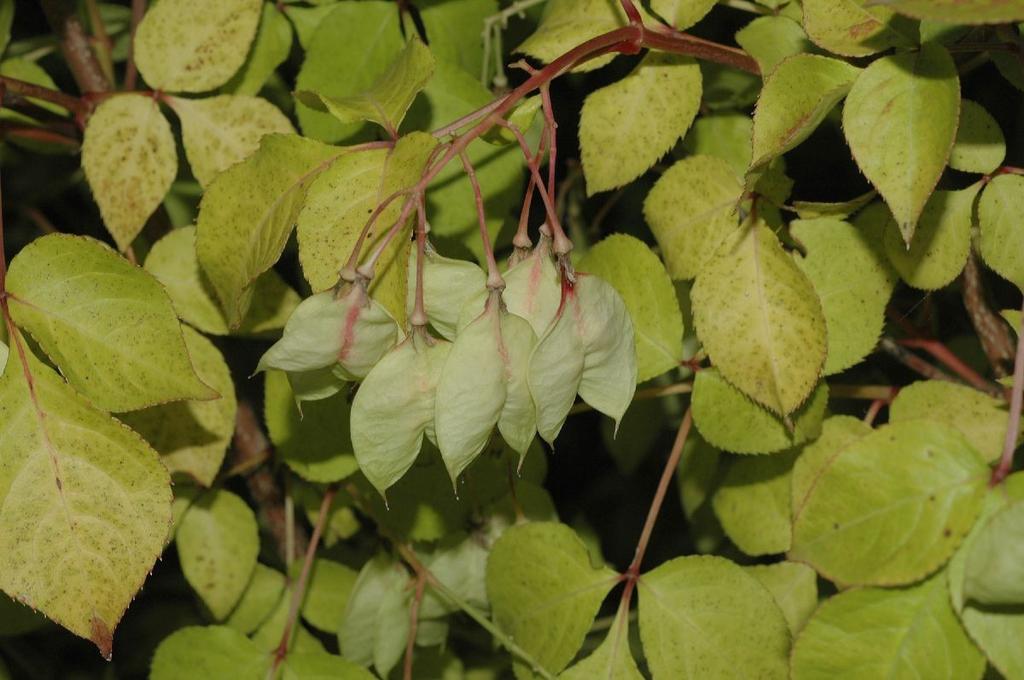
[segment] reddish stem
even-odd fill
[[[621,5],[627,17],[631,24],[642,24],[642,18],[638,9],[635,5],[632,0],[621,0]]]
[[[549,197],[555,196],[555,188],[557,153],[557,123],[554,117],[553,108],[550,93],[550,87],[546,85],[541,88],[542,106],[544,111],[548,133],[549,141],[548,166],[548,181],[547,190]],[[538,149],[538,163],[539,163],[541,155]]]
[[[1017,329],[1018,340],[1014,365],[1013,382],[1010,398],[1009,416],[1003,451],[998,465],[994,471],[991,480],[992,486],[1000,483],[1008,476],[1012,468],[1013,457],[1020,430],[1020,421],[1024,399],[1024,305],[1022,305],[1022,318],[1021,327]]]
[[[415,583],[415,591],[413,600],[410,609],[410,622],[405,654],[403,672],[403,680],[413,680],[413,665],[415,641],[418,627],[418,619],[420,606],[423,598],[427,581],[425,572],[417,572]]]
[[[79,116],[84,115],[88,110],[88,105],[81,99],[53,89],[5,76],[0,76],[0,80],[3,84],[5,92],[15,93],[24,97],[30,97],[52,103],[62,107]]]
[[[134,41],[137,28],[145,13],[146,9],[146,4],[145,0],[132,0],[131,5],[131,12],[130,35],[124,84],[124,90],[135,90],[137,79],[137,68],[134,58]]]
[[[422,197],[417,202],[417,221],[416,236],[417,256],[416,285],[414,309],[409,321],[413,327],[425,327],[429,320],[425,311],[424,294],[424,278],[426,235],[426,219],[424,203]]]
[[[998,397],[1003,397],[1004,393],[1002,389],[984,378],[961,360],[941,342],[937,340],[914,338],[898,340],[902,346],[921,349],[932,355],[936,359],[975,388]]]
[[[651,535],[670,483],[676,472],[684,445],[687,439],[692,423],[692,410],[687,408],[666,463],[637,544],[634,558],[623,576],[626,582],[625,588],[622,595],[622,601],[627,608],[640,573],[640,569]]]
[[[471,184],[473,190],[482,244],[487,261],[488,269],[488,278],[487,285],[491,290],[504,288],[504,281],[500,274],[495,258],[487,226],[482,192],[472,164],[465,151],[460,151],[459,156]]]
[[[398,218],[367,260],[355,270],[357,275],[369,281],[374,277],[376,264],[379,259],[391,242],[404,227],[416,202],[422,200],[422,192],[415,192],[407,197],[404,202]]]
[[[276,677],[276,672],[287,656],[290,642],[304,596],[315,555],[332,504],[337,492],[337,487],[333,485],[327,487],[320,508],[316,524],[307,549],[299,579],[293,590],[287,621],[279,644],[275,651],[273,664],[272,677]]]
[[[873,424],[877,416],[881,410],[889,401],[888,399],[874,399],[871,403],[866,414],[863,419],[864,423],[870,426]]]

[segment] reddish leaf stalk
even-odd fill
[[[403,667],[403,676],[404,680],[413,680],[413,671],[414,649],[418,626],[418,619],[420,607],[424,596],[426,583],[426,576],[424,572],[418,572],[415,581],[415,590],[410,609],[410,622]]]
[[[505,284],[497,266],[487,226],[483,195],[473,165],[464,150],[459,153],[460,159],[471,184],[474,195],[481,239],[488,267],[488,274],[487,287],[492,290],[500,290],[504,288]]]
[[[130,36],[126,66],[125,79],[123,85],[124,90],[134,90],[137,82],[137,68],[134,57],[134,41],[137,28],[145,13],[146,9],[146,4],[145,0],[132,0],[131,5]]]
[[[417,258],[415,298],[414,309],[409,321],[413,327],[425,327],[429,321],[425,311],[424,294],[424,278],[426,235],[426,219],[424,202],[421,196],[417,203],[417,221],[416,236]]]
[[[622,606],[628,609],[630,599],[640,574],[643,558],[647,549],[658,515],[662,506],[670,483],[678,467],[679,461],[692,424],[692,408],[687,408],[666,463],[638,541],[634,558],[623,576],[626,583],[622,596]]]
[[[554,116],[549,84],[541,87],[542,106],[545,116],[549,142],[548,175],[548,183],[547,190],[549,197],[555,196],[556,165],[557,159],[557,123]],[[538,164],[542,155],[538,149]]]
[[[23,97],[30,97],[52,103],[66,109],[79,116],[83,116],[88,110],[87,104],[81,99],[53,89],[5,76],[0,76],[0,81],[4,86],[5,93],[14,93]]]
[[[1004,480],[1009,474],[1012,468],[1013,457],[1020,430],[1020,421],[1024,399],[1024,305],[1022,305],[1022,319],[1021,326],[1018,330],[1018,341],[1014,365],[1013,382],[1010,399],[1008,425],[1002,455],[999,463],[993,473],[990,485],[995,486]]]
[[[377,262],[391,242],[404,227],[414,207],[418,201],[422,201],[422,192],[414,192],[408,196],[404,202],[399,216],[383,239],[365,262],[356,269],[357,275],[368,281],[373,278]]]
[[[330,508],[337,493],[336,485],[329,485],[325,491],[314,530],[307,549],[299,579],[292,592],[290,607],[285,627],[279,644],[274,654],[272,676],[276,678],[276,671],[287,656],[292,634],[296,624],[298,615],[304,596],[315,555],[323,530],[326,524]]]
[[[898,341],[901,345],[926,351],[969,384],[979,390],[1000,398],[1005,398],[1004,390],[997,385],[987,380],[967,365],[948,349],[944,344],[937,340],[911,338]]]

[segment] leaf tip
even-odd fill
[[[91,620],[90,627],[91,625],[90,639],[97,647],[102,657],[109,662],[112,658],[112,632],[105,622],[94,614]]]

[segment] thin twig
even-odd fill
[[[410,621],[405,654],[403,672],[403,680],[413,680],[413,666],[415,642],[418,628],[419,612],[424,595],[426,583],[426,575],[422,572],[417,574],[415,581],[415,588],[413,600],[410,607]]]
[[[89,42],[89,38],[76,12],[75,3],[69,0],[40,0],[43,9],[48,21],[59,39],[62,52],[81,93],[97,93],[106,92],[111,89],[111,85],[97,61]]]
[[[993,486],[1003,481],[1009,474],[1012,468],[1013,457],[1020,431],[1020,423],[1024,393],[1024,305],[1022,305],[1022,316],[1021,327],[1017,329],[1018,341],[1014,366],[1013,381],[1010,399],[1007,428],[1002,455],[999,463],[992,475],[991,482]]]
[[[971,251],[962,275],[962,297],[970,319],[975,329],[982,347],[996,377],[1005,377],[1009,372],[1006,367],[1014,360],[1014,346],[1008,329],[1001,318],[991,310],[987,303],[981,272],[976,255]]]
[[[960,359],[939,340],[911,338],[898,341],[902,346],[921,349],[929,353],[971,386],[996,398],[1005,398],[1005,390],[999,385],[984,378]]]
[[[22,97],[29,97],[49,102],[57,105],[79,115],[86,113],[88,109],[87,104],[81,99],[53,89],[6,76],[0,76],[0,82],[3,82],[7,93],[14,93]]]
[[[287,656],[293,632],[295,628],[300,608],[304,598],[317,547],[326,524],[330,509],[337,492],[336,485],[329,485],[325,491],[315,526],[305,556],[299,579],[292,589],[290,606],[285,626],[278,646],[275,651],[272,668],[269,677],[276,677],[276,672]]]
[[[939,369],[905,348],[889,337],[883,337],[878,344],[879,348],[907,367],[928,379],[941,380],[954,383],[963,384],[960,380]]]
[[[137,68],[134,57],[134,41],[137,28],[145,13],[146,9],[146,0],[131,0],[131,13],[130,36],[126,66],[125,78],[123,86],[125,91],[130,91],[135,89],[137,81]]]
[[[114,79],[112,49],[113,50],[112,42],[107,32],[100,13],[99,6],[96,0],[86,0],[86,7],[93,34],[94,52],[107,80],[113,84]]]

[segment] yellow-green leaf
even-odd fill
[[[206,186],[220,173],[235,164],[244,160],[257,150],[264,135],[272,133],[294,133],[294,129],[286,116],[274,105],[262,98],[242,95],[222,95],[201,99],[189,99],[169,96],[167,101],[182,123],[182,140],[193,174],[202,186]]]
[[[732,457],[727,471],[712,499],[712,507],[725,532],[741,551],[752,556],[782,553],[789,549],[791,542],[790,478],[796,452],[791,450],[769,456],[745,457]]]
[[[424,88],[434,72],[434,59],[429,48],[416,36],[407,43],[405,48],[368,90],[358,94],[342,97],[336,97],[302,90],[296,94],[300,101],[316,110],[329,112],[345,125],[366,121],[375,122],[392,133],[396,132],[417,94]]]
[[[872,432],[871,427],[859,419],[851,416],[839,415],[830,417],[823,422],[820,436],[815,440],[803,446],[793,468],[791,488],[791,505],[794,518],[801,511],[822,472],[840,451],[854,442]]]
[[[259,150],[252,156],[217,176],[203,195],[197,222],[196,248],[199,261],[215,292],[230,329],[240,324],[251,302],[253,282],[279,259],[305,199],[306,191],[317,175],[327,169],[333,161],[346,153],[345,149],[332,147],[294,135],[273,134],[263,138]]]
[[[145,95],[127,94],[109,97],[100,104],[89,120],[85,130],[82,151],[82,166],[106,227],[121,250],[127,249],[164,198],[177,172],[177,159],[175,143],[169,124],[160,111],[156,99]]]
[[[821,48],[840,55],[854,57],[871,55],[895,46],[909,46],[911,42],[891,27],[892,10],[875,5],[867,8],[865,0],[803,0],[803,25],[810,39]]]
[[[840,585],[898,585],[910,583],[930,574],[946,562],[971,527],[980,510],[989,477],[988,467],[962,434],[951,426],[931,419],[890,423],[837,452],[813,481],[807,500],[795,510],[791,559],[809,563],[821,574]]]
[[[196,228],[191,226],[173,230],[154,244],[146,258],[144,268],[164,286],[179,318],[204,333],[215,335],[227,335],[231,333],[222,311],[215,301],[215,294],[201,272],[196,252]],[[257,335],[281,329],[300,301],[299,295],[272,269],[259,276],[253,286],[252,302],[236,334]]]
[[[947,285],[957,277],[965,266],[971,248],[971,233],[974,200],[981,186],[979,182],[959,191],[936,191],[928,200],[922,213],[913,239],[908,248],[894,220],[890,218],[884,228],[883,237],[885,251],[891,263],[902,279],[915,288],[926,290],[936,290]]]
[[[385,198],[415,185],[436,142],[428,133],[412,133],[401,138],[393,149],[364,151],[350,154],[338,160],[309,186],[306,203],[298,217],[299,255],[305,277],[315,292],[337,285],[340,271],[372,213]],[[405,320],[409,239],[399,236],[391,241],[377,263],[375,275],[369,291],[402,326]],[[402,194],[381,212],[370,235],[364,243],[360,262],[364,261],[383,241],[392,224],[398,219],[408,195]],[[414,209],[406,215],[416,215]]]
[[[904,240],[910,245],[919,216],[944,169],[955,139],[960,111],[960,87],[956,66],[946,49],[935,43],[926,43],[916,52],[905,52],[881,58],[871,63],[856,80],[847,98],[843,114],[843,130],[857,164],[886,201],[899,225]]]
[[[1001,165],[1006,155],[1006,142],[1002,131],[998,124],[988,111],[973,101],[964,99],[961,103],[961,114],[956,139],[949,158],[949,167],[966,172],[991,173]]]
[[[718,255],[701,270],[691,292],[694,317],[698,335],[713,362],[725,379],[757,402],[785,417],[801,405],[818,381],[826,356],[826,327],[821,305],[811,283],[782,248],[776,237],[764,223],[749,225],[746,234],[729,247],[721,249]]]
[[[767,589],[737,565],[718,556],[689,556],[674,559],[643,575],[638,582],[640,635],[646,657],[654,680],[703,680],[707,678],[759,678],[765,680],[783,680],[788,677],[789,632],[782,612]]]
[[[622,297],[633,323],[637,358],[637,380],[642,382],[677,367],[683,358],[683,323],[674,286],[659,258],[642,242],[634,237],[623,234],[614,234],[591,248],[578,264],[579,269],[599,276],[612,285]]]
[[[794,645],[792,664],[792,680],[872,680],[883,677],[893,680],[914,680],[918,678],[953,678],[965,680],[980,680],[985,666],[984,658],[966,635],[951,606],[943,572],[918,585],[898,589],[864,588],[845,591],[826,600],[813,615]]]
[[[618,579],[618,575],[606,567],[594,568],[585,545],[568,526],[550,522],[532,522],[509,528],[495,544],[487,563],[486,577],[487,591],[496,623],[533,657],[548,673],[558,673],[571,661],[584,641],[602,601]],[[533,677],[528,667],[517,661],[515,667],[517,676],[522,679]]]
[[[783,561],[771,564],[764,564],[743,567],[745,571],[759,581],[772,595],[785,617],[791,633],[795,636],[799,632],[818,605],[817,574],[807,565],[794,562]]]
[[[783,61],[767,76],[753,119],[753,149],[751,170],[767,164],[771,159],[784,153],[804,141],[817,127],[831,110],[848,92],[859,72],[857,68],[839,60],[816,55],[798,54]]]
[[[184,576],[217,620],[225,619],[241,598],[255,568],[259,547],[259,531],[254,513],[241,498],[226,490],[218,489],[202,493],[185,511],[177,526],[175,541]]]
[[[256,34],[246,60],[230,80],[220,90],[224,92],[239,95],[256,95],[263,87],[279,65],[287,59],[292,45],[292,26],[284,14],[272,3],[263,3],[262,13]]]
[[[12,597],[38,610],[75,634],[93,641],[105,657],[110,658],[113,631],[164,548],[171,520],[170,476],[152,449],[138,435],[94,407],[31,354],[24,339],[15,334],[12,354],[0,379],[0,440],[4,441],[3,464],[0,468],[0,587]]]
[[[219,0],[213,4],[205,0],[163,0],[148,10],[134,35],[134,58],[140,72],[152,89],[170,92],[205,92],[226,83],[244,62],[256,33],[263,4],[258,0]]]
[[[770,74],[778,64],[788,57],[815,49],[800,24],[787,16],[759,16],[737,32],[735,38],[737,43],[758,62],[762,74]]]
[[[887,305],[898,277],[881,249],[881,225],[871,229],[859,228],[835,218],[793,221],[790,225],[790,232],[807,254],[794,260],[810,280],[821,301],[826,323],[828,348],[827,357],[823,371],[826,376],[838,373],[858,363],[874,349],[881,334]]]
[[[716,3],[716,0],[652,0],[650,4],[652,10],[672,25],[678,30],[684,30],[694,25],[706,15]]]
[[[591,93],[586,99],[580,117],[580,145],[588,195],[614,189],[632,181],[644,173],[686,133],[696,114],[701,100],[702,78],[698,65],[691,59],[660,53],[650,53],[633,72],[621,80]]]
[[[1020,0],[877,0],[877,4],[889,7],[896,11],[918,19],[927,19],[958,24],[996,24],[1018,22],[1024,20],[1024,3]]]
[[[603,680],[643,680],[643,676],[638,669],[630,648],[628,611],[620,607],[613,623],[601,644],[588,656],[575,664],[559,675],[559,680],[592,680],[597,677]]]
[[[199,377],[220,395],[219,399],[204,401],[184,401],[156,406],[138,412],[121,415],[120,419],[142,435],[161,455],[161,459],[172,473],[184,473],[203,486],[210,486],[218,472],[235,429],[236,402],[234,386],[230,372],[219,350],[198,332],[186,327],[184,331],[185,344]]]
[[[214,399],[218,394],[198,378],[192,366],[172,305],[157,280],[122,258],[105,245],[86,237],[55,234],[40,238],[23,249],[12,261],[7,281],[10,311],[16,324],[30,332],[50,358],[57,364],[65,378],[100,409],[122,412],[180,399]]]
[[[724,380],[717,369],[711,368],[699,372],[694,380],[692,403],[694,423],[703,437],[714,446],[734,453],[747,454],[773,453],[818,437],[828,400],[828,387],[822,382],[798,411],[794,413],[790,430],[779,417],[752,401],[748,397]]]
[[[545,4],[544,13],[536,30],[514,50],[549,63],[573,47],[601,34],[625,26],[628,22],[619,0],[551,0]],[[610,63],[615,53],[587,61],[576,67],[577,72],[594,70]]]
[[[661,249],[671,276],[675,279],[690,279],[695,277],[702,266],[711,259],[726,237],[737,229],[738,221],[737,211],[743,188],[736,175],[725,160],[705,155],[695,155],[674,164],[656,183],[644,202],[644,215]]]
[[[979,251],[985,263],[1000,275],[1024,291],[1024,226],[1020,221],[1021,211],[1024,207],[1024,177],[1016,175],[1000,175],[991,180],[983,191],[978,207],[978,220],[980,235],[978,241]]]

